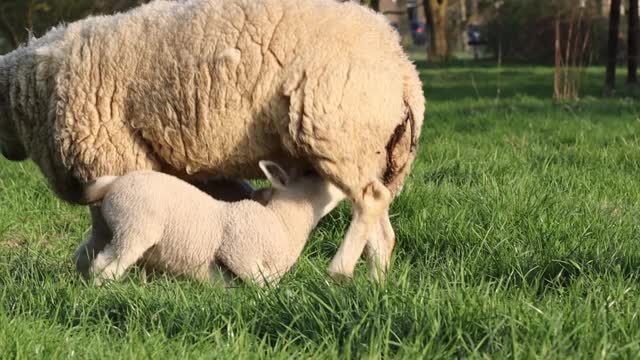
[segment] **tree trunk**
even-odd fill
[[[378,0],[371,0],[370,3],[370,7],[377,12],[379,12],[380,9],[379,5],[380,1]]]
[[[475,15],[477,16],[479,12],[479,0],[471,0],[471,15]]]
[[[607,57],[606,82],[606,86],[607,90],[612,91],[615,87],[615,79],[616,61],[618,46],[618,36],[620,17],[620,4],[621,0],[611,0],[609,16],[608,52]]]
[[[555,50],[555,55],[554,78],[554,98],[559,99],[563,96],[562,95],[560,90],[561,82],[561,68],[562,64],[561,47],[560,40],[561,42],[560,25],[560,20],[556,18],[555,27],[555,40],[554,44]]]
[[[30,0],[27,6],[26,17],[26,21],[27,29],[29,33],[29,36],[31,36],[33,31],[33,14],[34,2]]]
[[[466,39],[466,31],[468,19],[467,9],[467,5],[466,0],[459,0],[460,10],[460,18],[461,22],[458,30],[462,46],[465,52],[469,50],[469,45]]]
[[[447,15],[448,0],[424,0],[425,13],[430,31],[429,58],[438,60],[445,59],[449,56],[447,27],[448,23]]]
[[[637,84],[637,73],[638,51],[638,4],[638,0],[629,0],[628,32],[628,62],[627,83],[632,84]]]
[[[410,25],[408,20],[407,9],[407,0],[396,0],[396,8],[398,12],[397,22],[398,30],[400,34],[403,40],[408,34],[410,37]]]

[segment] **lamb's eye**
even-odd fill
[[[303,177],[304,175],[305,177],[314,175],[316,173],[312,170],[307,170],[303,173]]]

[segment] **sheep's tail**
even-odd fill
[[[109,192],[113,184],[118,178],[118,176],[102,176],[97,179],[91,183],[87,184],[84,190],[83,199],[85,203],[94,203],[99,201],[103,199],[105,195]]]

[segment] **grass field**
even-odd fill
[[[200,358],[380,357],[603,358],[636,357],[640,352],[640,180],[640,105],[628,98],[600,98],[603,69],[591,68],[584,83],[585,97],[578,103],[555,104],[550,100],[552,72],[548,67],[504,66],[499,77],[495,68],[460,64],[422,70],[428,107],[419,156],[405,190],[392,206],[392,220],[399,239],[386,287],[371,287],[362,264],[353,283],[340,287],[329,282],[324,272],[351,218],[345,205],[330,215],[315,232],[297,266],[277,289],[263,290],[248,287],[225,291],[182,279],[164,278],[145,283],[134,273],[120,283],[101,288],[84,285],[74,272],[69,258],[88,228],[88,214],[84,208],[69,207],[54,198],[32,163],[14,164],[0,160],[0,353],[3,357],[46,358]]]

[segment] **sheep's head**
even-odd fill
[[[303,171],[295,172],[290,176],[277,164],[273,162],[264,160],[259,162],[259,166],[272,185],[268,191],[254,196],[254,198],[261,197],[259,201],[263,204],[279,200],[288,201],[298,201],[305,200],[311,202],[318,211],[318,218],[322,217],[331,211],[340,202],[345,198],[344,193],[329,181],[322,178],[318,173],[311,169]]]
[[[0,56],[0,151],[5,158],[12,161],[22,161],[27,159],[28,155],[25,147],[19,136],[13,119],[11,115],[9,96],[11,70],[8,61],[8,56]]]

